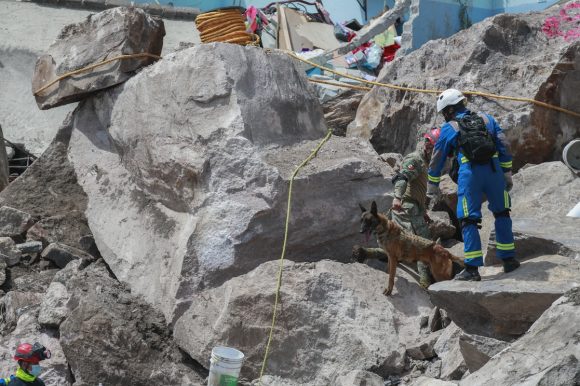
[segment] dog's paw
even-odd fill
[[[392,292],[392,289],[390,289],[386,288],[383,292],[383,295],[387,296],[391,296]]]

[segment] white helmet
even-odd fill
[[[447,89],[440,94],[437,99],[437,112],[440,113],[445,107],[454,105],[465,99],[465,97],[459,90],[453,89]]]

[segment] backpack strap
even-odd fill
[[[490,122],[490,121],[487,115],[482,112],[478,112],[477,115],[481,117],[483,120],[487,128]]]
[[[456,132],[459,132],[460,131],[460,127],[458,122],[454,120],[448,122],[453,128]]]

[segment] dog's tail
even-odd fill
[[[464,259],[460,257],[454,255],[450,252],[449,251],[450,260],[451,258],[452,262],[459,264],[462,268],[463,267],[465,266]]]

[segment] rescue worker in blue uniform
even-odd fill
[[[490,211],[494,213],[497,247],[497,256],[502,260],[504,272],[508,273],[518,268],[520,264],[515,258],[515,249],[510,214],[511,200],[508,192],[513,185],[511,168],[512,158],[504,133],[494,118],[487,114],[479,113],[481,126],[480,131],[489,138],[492,147],[488,162],[479,163],[466,157],[466,153],[475,154],[465,150],[467,145],[464,139],[468,137],[459,122],[465,122],[464,117],[473,114],[466,108],[464,95],[459,90],[449,89],[439,95],[437,101],[437,111],[443,115],[446,122],[441,128],[441,134],[435,146],[429,167],[427,196],[432,200],[438,196],[441,173],[447,157],[453,155],[459,164],[457,217],[461,221],[464,246],[465,269],[455,276],[455,280],[477,281],[481,280],[477,267],[483,266],[483,256],[479,231],[482,216],[481,209],[484,193],[487,198]],[[483,128],[484,123],[491,137]]]

